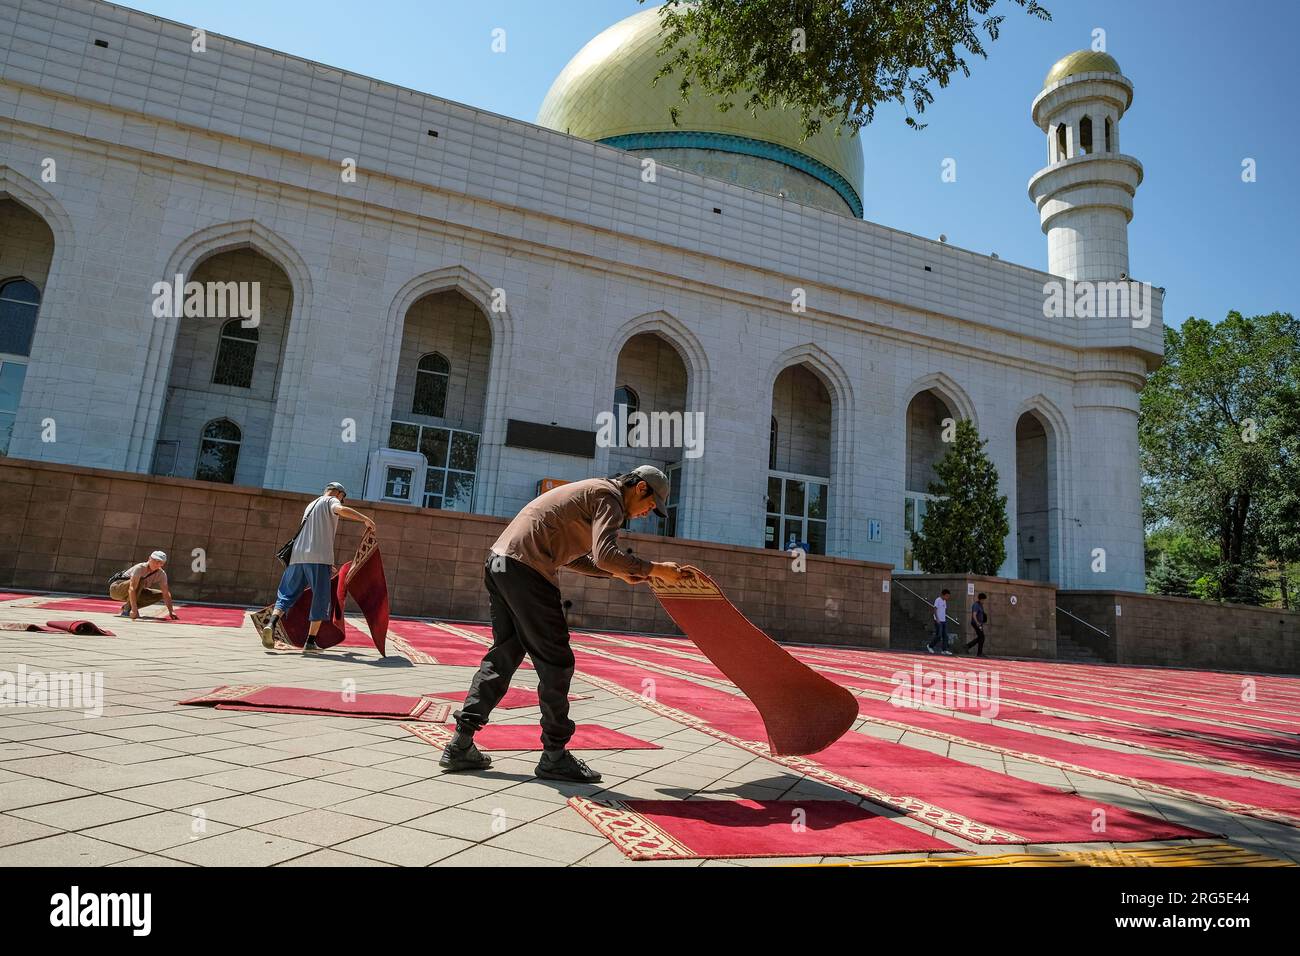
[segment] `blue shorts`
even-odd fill
[[[284,613],[295,603],[306,588],[311,588],[312,597],[309,621],[324,621],[330,617],[331,599],[331,565],[322,563],[300,564],[288,564],[283,574],[279,585],[275,607],[277,611]]]

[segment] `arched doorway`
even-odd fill
[[[1021,415],[1016,424],[1016,510],[1017,576],[1023,579],[1037,581],[1053,581],[1058,570],[1054,565],[1054,557],[1058,549],[1060,507],[1057,500],[1057,490],[1055,435],[1049,423],[1035,411],[1028,411]]]
[[[769,461],[763,543],[766,548],[785,550],[800,546],[810,554],[826,554],[832,478],[833,404],[831,394],[821,377],[805,362],[785,367],[777,376],[772,387],[771,431],[767,437]]]
[[[628,522],[629,531],[668,536],[678,535],[682,490],[682,478],[689,378],[687,366],[682,356],[669,340],[657,332],[643,332],[630,337],[619,351],[611,407],[616,423],[628,423],[626,428],[616,428],[614,438],[617,443],[610,448],[608,466],[612,474],[622,474],[642,464],[656,465],[669,476],[670,496],[665,504],[666,518],[659,518],[653,514]]]
[[[911,532],[920,532],[928,505],[935,497],[928,489],[937,479],[935,467],[947,453],[948,443],[957,417],[945,399],[935,389],[926,389],[915,394],[907,406],[905,421],[905,470],[903,527],[904,535],[901,570],[911,572],[921,571],[912,553]]]
[[[479,511],[477,491],[480,451],[492,350],[492,330],[479,305],[456,290],[445,290],[424,295],[411,304],[404,315],[387,443],[388,448],[421,453],[425,460],[425,482],[420,502],[424,507],[464,512]]]
[[[0,197],[0,456],[8,454],[24,387],[43,296],[53,257],[54,237],[50,228],[40,216],[13,199]]]
[[[255,295],[258,308],[257,322],[230,316],[229,299],[205,295],[203,314],[172,317],[177,327],[167,384],[165,404],[150,467],[153,474],[263,486],[275,417],[275,406],[294,296],[292,282],[282,267],[256,249],[245,247],[214,254],[202,260],[185,281],[208,290],[243,289],[244,302]],[[215,421],[238,422],[240,435],[235,468],[212,467],[214,438],[206,432]]]

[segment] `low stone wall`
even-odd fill
[[[1135,665],[1167,665],[1276,673],[1300,674],[1300,612],[1231,604],[1215,604],[1194,599],[1130,592],[1070,591],[1057,592],[1060,606],[1113,636],[1116,663]]]
[[[272,600],[281,569],[273,552],[297,530],[308,495],[0,458],[0,587],[106,594],[108,577],[160,548],[170,553],[168,572],[177,600],[260,605]],[[888,565],[810,555],[805,572],[793,572],[789,556],[775,551],[623,533],[623,545],[647,558],[696,564],[710,573],[747,617],[773,637],[783,641],[886,647],[889,641]],[[506,523],[506,519],[348,500],[376,519],[393,611],[403,615],[486,620],[489,614],[482,583],[483,564],[489,547]],[[565,572],[560,581],[574,627],[673,634],[677,630],[648,589]],[[336,551],[340,564],[354,551],[362,526],[343,521]],[[202,549],[206,570],[194,570],[194,549]]]
[[[969,625],[970,607],[980,592],[989,595],[984,605],[990,621],[986,627],[985,655],[1052,659],[1056,656],[1055,625],[1055,585],[1040,582],[973,575],[901,574],[895,576],[892,589],[891,646],[898,649],[917,649],[929,641],[933,633],[931,612],[923,601],[931,605],[945,587],[950,590],[948,616],[961,624],[948,623],[953,654],[967,654],[964,644],[975,636]]]

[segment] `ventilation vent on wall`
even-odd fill
[[[94,45],[101,48],[108,48],[109,44],[106,40],[100,39],[94,39]]]

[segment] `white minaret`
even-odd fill
[[[1117,280],[1129,274],[1127,227],[1133,213],[1132,200],[1142,177],[1142,166],[1135,158],[1120,153],[1119,122],[1132,101],[1133,86],[1110,55],[1086,49],[1065,56],[1053,66],[1032,106],[1032,120],[1048,135],[1048,165],[1031,178],[1028,192],[1039,210],[1042,228],[1048,237],[1049,273],[1076,280]]]

